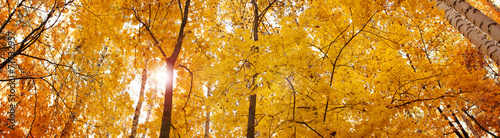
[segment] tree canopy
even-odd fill
[[[500,77],[498,67],[500,63],[499,43],[500,39],[500,15],[499,2],[490,0],[369,0],[155,0],[45,0],[7,0],[0,3],[0,137],[249,137],[487,137],[500,137]]]

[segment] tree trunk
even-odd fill
[[[248,117],[247,132],[247,138],[254,138],[255,124],[255,116],[256,100],[256,94],[251,94],[249,98],[250,100],[249,113]]]
[[[481,135],[474,127],[471,122],[468,118],[463,112],[461,115],[461,116],[466,125],[471,131],[475,138],[476,137],[481,137]]]
[[[61,138],[63,138],[70,137],[71,135],[69,131],[72,129],[74,122],[77,118],[78,114],[76,111],[79,111],[83,103],[81,100],[83,99],[76,93],[75,99],[75,103],[76,103],[72,109],[70,110],[70,114],[71,114],[68,122],[66,122],[64,128],[61,133]],[[105,46],[102,51],[98,60],[97,67],[97,69],[93,72],[98,75],[98,71],[102,65],[103,61],[105,57],[105,54],[108,48],[108,46]],[[88,94],[84,94],[87,96],[88,96]],[[95,81],[90,81],[93,82]]]
[[[171,63],[169,64],[167,64],[167,72],[168,76],[167,80],[165,96],[164,97],[164,110],[162,120],[161,130],[160,134],[160,138],[169,138],[171,122],[171,114],[172,106],[173,86],[173,64]]]
[[[449,6],[453,8],[468,20],[483,31],[490,35],[497,43],[500,39],[500,25],[492,19],[487,16],[479,10],[470,5],[469,3],[464,0],[444,0],[445,3]]]
[[[140,114],[142,106],[142,104],[144,97],[144,91],[147,80],[147,65],[148,61],[146,58],[145,62],[145,66],[142,73],[142,80],[140,89],[139,98],[135,111],[133,119],[133,123],[132,125],[130,138],[134,138],[137,132],[138,121]]]
[[[462,133],[465,138],[469,138],[469,134],[467,133],[465,129],[462,125],[455,113],[452,111],[451,112],[456,124],[457,124],[460,129]]]
[[[177,42],[175,46],[174,50],[171,56],[167,58],[165,57],[167,61],[166,60],[167,66],[167,71],[166,71],[168,75],[165,89],[164,102],[164,108],[161,127],[160,138],[169,138],[170,131],[170,127],[172,126],[171,120],[172,108],[173,84],[173,76],[174,76],[173,72],[175,64],[176,61],[181,49],[184,36],[184,29],[187,23],[188,14],[189,10],[190,0],[187,0],[184,7],[184,15],[183,15],[179,33],[178,35]]]
[[[211,106],[207,105],[206,117],[205,128],[205,138],[209,138],[210,128],[210,107]],[[207,88],[207,99],[210,95],[211,97],[211,88],[210,83]]]
[[[249,97],[249,101],[250,101],[248,118],[247,127],[247,138],[254,138],[255,128],[255,119],[256,101],[256,94],[251,94]],[[259,19],[258,6],[256,0],[252,0],[251,2],[254,8],[254,13],[253,32],[253,39],[254,41],[258,41],[258,33]],[[254,84],[252,81],[252,85],[249,86],[249,90]],[[255,79],[256,78],[253,78],[253,82]]]
[[[487,55],[498,65],[500,65],[500,51],[497,43],[488,39],[489,36],[480,31],[478,31],[474,25],[467,20],[463,18],[463,16],[457,13],[455,10],[444,3],[439,1],[436,5],[440,9],[446,10],[445,11],[445,17],[449,22],[452,26],[453,26],[461,33],[473,44],[482,52]]]

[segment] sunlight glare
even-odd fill
[[[164,68],[160,68],[153,72],[153,74],[151,74],[153,77],[154,85],[157,85],[158,90],[165,90],[165,86],[167,82],[167,78],[171,76],[167,74],[169,73],[166,73],[166,69]],[[175,87],[176,83],[175,79],[177,76],[177,72],[178,71],[174,70],[174,82],[173,86]]]
[[[152,78],[154,78],[155,84],[160,85],[165,85],[167,77],[169,77],[167,73],[166,74],[166,70],[162,69],[156,71],[151,75],[155,76]]]

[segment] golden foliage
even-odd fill
[[[251,3],[243,0],[207,0],[192,2],[182,48],[177,62],[172,113],[172,135],[184,137],[204,137],[207,108],[210,113],[210,137],[240,137],[246,135],[249,95],[257,93],[256,132],[257,137],[365,137],[369,136],[386,137],[439,137],[453,135],[453,129],[447,122],[456,114],[460,121],[473,119],[461,115],[469,114],[477,121],[465,128],[469,135],[489,136],[481,127],[498,134],[500,106],[498,67],[444,20],[443,12],[434,7],[435,2],[412,0],[332,0],[312,1],[308,0],[270,1],[258,0],[259,11],[263,13],[258,31],[260,39],[253,42],[252,35],[253,12]],[[129,136],[135,102],[138,98],[133,93],[134,81],[139,79],[144,59],[149,59],[149,72],[164,70],[166,65],[160,47],[168,56],[174,49],[180,27],[181,7],[184,1],[141,0],[94,1],[90,0],[62,1],[46,1],[26,0],[25,5],[1,33],[5,34],[5,30],[16,32],[19,44],[45,17],[43,10],[48,11],[53,6],[58,8],[47,30],[27,49],[15,59],[17,77],[26,79],[17,79],[16,130],[7,129],[8,112],[11,102],[4,98],[0,101],[0,135],[8,137],[72,136],[122,137]],[[163,91],[154,89],[165,85],[149,79],[136,136],[158,137],[162,120],[164,95]],[[7,98],[8,92],[6,68],[1,71],[0,95]],[[16,2],[0,3],[0,17],[7,18]],[[1,38],[0,53],[2,63],[9,55],[4,48],[6,38]],[[498,14],[490,7],[480,8],[497,20]],[[149,121],[143,121],[151,104],[151,113]],[[444,113],[440,114],[436,108],[442,108]],[[154,78],[155,73],[149,73],[150,78]],[[206,94],[208,89],[212,90],[211,95]]]

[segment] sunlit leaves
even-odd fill
[[[491,130],[498,130],[499,97],[496,66],[447,23],[442,12],[433,7],[435,3],[410,0],[341,1],[337,0],[311,1],[276,1],[262,17],[258,30],[259,40],[254,42],[252,36],[253,10],[249,1],[210,0],[192,2],[182,50],[175,65],[176,75],[173,99],[172,136],[201,137],[205,131],[206,111],[210,105],[210,137],[237,137],[246,135],[249,94],[257,94],[256,133],[259,137],[330,137],[366,137],[371,136],[394,137],[439,137],[453,133],[443,116],[436,109],[440,106],[450,118],[454,112],[464,121],[463,113],[473,114],[477,122],[472,121],[474,126],[467,126],[468,131],[480,130],[477,123]],[[31,129],[32,136],[61,135],[66,130],[70,136],[128,137],[132,119],[135,95],[131,95],[133,82],[142,68],[144,59],[150,59],[151,71],[162,71],[166,67],[160,48],[168,55],[173,51],[179,30],[181,12],[179,6],[184,1],[105,1],[79,0],[68,6],[60,20],[37,41],[36,46],[22,53],[47,60],[24,56],[17,57],[18,75],[44,78],[18,80],[19,109],[20,130],[9,132],[7,136],[23,136]],[[156,81],[149,81],[141,116],[145,116],[150,105],[152,109],[149,121],[139,119],[138,136],[158,137],[163,111],[163,85]],[[18,11],[20,15],[14,18],[20,25],[8,24],[5,29],[18,33],[19,37],[25,36],[46,16],[40,11],[27,9]],[[55,2],[29,1],[29,5],[46,10]],[[480,8],[496,20],[497,14],[488,5]],[[271,2],[258,0],[259,11],[263,12]],[[8,8],[0,8],[0,17],[7,18],[9,12]],[[2,61],[9,54],[1,50]],[[2,71],[1,79],[7,78],[7,74]],[[0,111],[8,110],[6,106],[1,106]],[[156,99],[150,99],[155,91]],[[9,105],[4,99],[1,105]],[[4,123],[6,118],[2,115],[1,119]],[[6,130],[2,124],[0,130]]]

